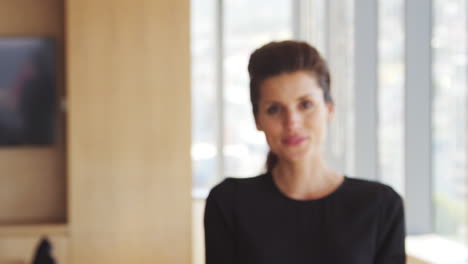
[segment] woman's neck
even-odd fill
[[[324,160],[320,158],[316,158],[306,162],[290,162],[282,160],[279,160],[277,165],[272,172],[273,180],[281,192],[292,199],[301,200],[319,199],[331,193],[339,187],[345,178],[329,168]]]

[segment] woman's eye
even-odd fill
[[[308,109],[313,107],[313,103],[309,101],[305,101],[301,102],[301,107],[304,109]]]
[[[275,114],[280,111],[280,107],[276,105],[272,105],[274,106],[270,106],[267,110],[267,113],[270,115]]]

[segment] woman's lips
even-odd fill
[[[307,137],[295,136],[291,136],[283,139],[283,144],[287,145],[288,146],[296,146],[302,143],[306,138]]]

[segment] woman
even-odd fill
[[[394,190],[383,184],[343,176],[329,168],[324,159],[323,148],[328,123],[333,119],[334,105],[330,92],[330,77],[326,63],[314,48],[303,42],[284,41],[270,43],[256,50],[250,57],[249,65],[251,101],[257,129],[264,132],[270,149],[267,160],[267,172],[256,177],[243,179],[228,178],[212,189],[206,203],[205,220],[206,264],[275,264],[326,263],[341,264],[366,264],[405,263],[404,237],[405,232],[402,200]]]

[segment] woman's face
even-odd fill
[[[316,77],[312,73],[304,71],[298,71],[291,73],[285,73],[265,79],[260,86],[260,96],[258,104],[258,112],[256,116],[256,122],[257,128],[265,133],[267,141],[272,152],[276,154],[280,160],[295,161],[310,158],[315,155],[321,155],[321,150],[325,140],[327,123],[331,120],[333,113],[333,103],[325,103],[323,91],[318,84]]]

